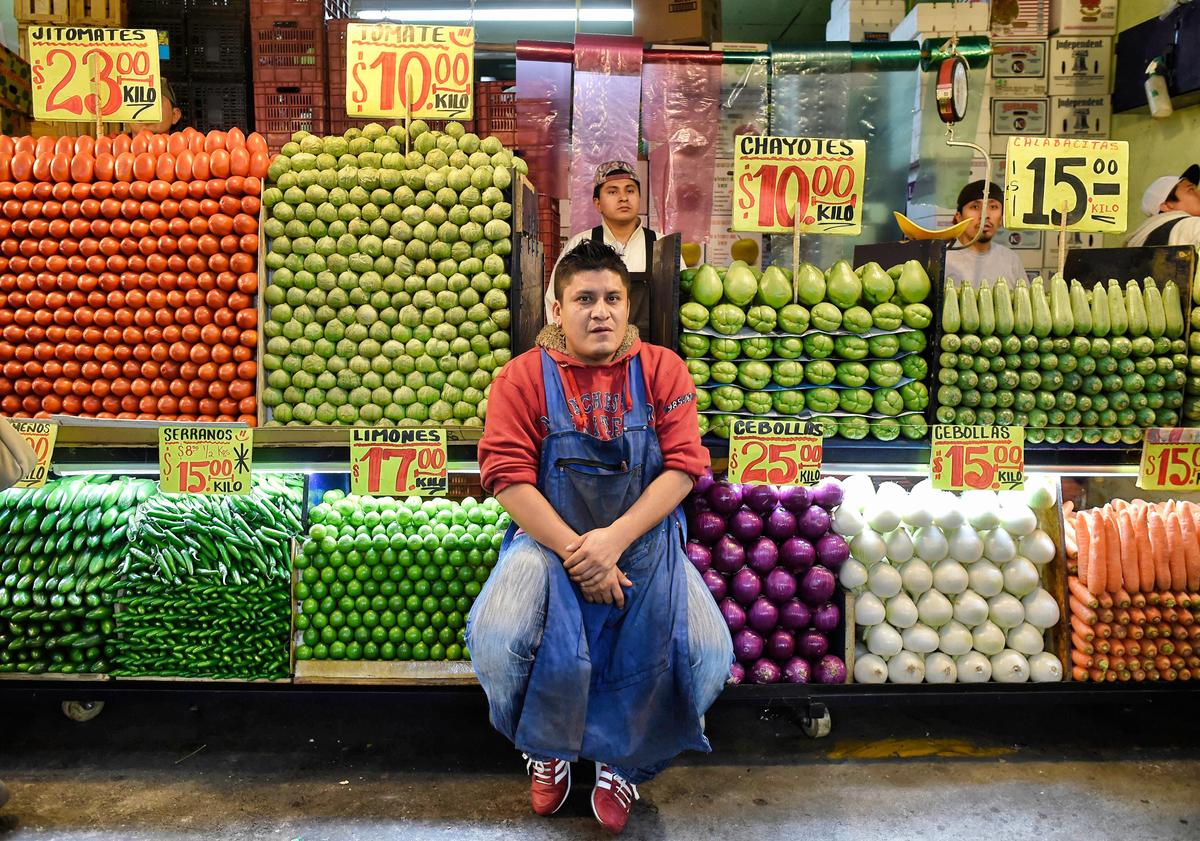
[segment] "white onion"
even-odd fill
[[[861,513],[864,508],[875,498],[875,489],[873,479],[868,475],[859,473],[853,474],[842,480],[843,498],[842,507],[849,507]]]
[[[864,642],[860,639],[856,639],[854,647],[855,655],[856,659],[866,655],[869,653]]]
[[[983,555],[995,563],[1004,563],[1016,557],[1017,551],[1016,543],[1008,532],[1001,528],[994,528],[983,535],[984,542]]]
[[[851,537],[860,533],[865,525],[861,513],[855,510],[851,505],[840,504],[832,516],[832,527],[836,533],[845,537]]]
[[[1059,605],[1052,595],[1044,589],[1039,587],[1033,592],[1025,596],[1021,601],[1025,611],[1025,620],[1036,628],[1045,629],[1056,626],[1061,616]]]
[[[870,591],[881,598],[888,599],[900,593],[902,586],[902,581],[899,571],[889,564],[880,563],[870,569],[868,585]]]
[[[883,622],[885,618],[885,607],[882,601],[874,594],[870,592],[864,592],[857,597],[854,603],[855,607],[855,624],[862,626],[873,626]]]
[[[1016,505],[1003,505],[1000,510],[1000,526],[1014,537],[1020,537],[1032,533],[1037,527],[1037,519],[1035,513],[1027,506],[1023,504]]]
[[[957,668],[953,658],[942,652],[934,652],[925,657],[925,679],[928,684],[946,684],[955,683],[957,679]]]
[[[959,499],[954,494],[944,491],[938,491],[935,497],[934,522],[937,526],[947,531],[956,530],[965,524],[965,516]]]
[[[886,555],[886,544],[876,531],[864,527],[861,532],[850,540],[851,556],[866,566],[871,567],[880,562]]]
[[[888,674],[891,682],[899,684],[912,684],[921,683],[925,677],[925,665],[924,658],[910,651],[901,651],[890,659],[888,663]]]
[[[1063,674],[1062,664],[1056,656],[1048,652],[1042,652],[1029,658],[1030,675],[1033,682],[1058,682],[1062,680]]]
[[[913,557],[914,549],[912,541],[906,529],[902,528],[897,528],[885,536],[886,549],[888,561],[898,565],[908,561]]]
[[[900,512],[885,495],[877,494],[874,499],[869,502],[864,509],[864,516],[868,526],[880,534],[894,531],[900,524]]]
[[[1029,594],[1038,588],[1040,581],[1038,569],[1032,562],[1022,557],[1017,557],[1003,565],[1002,570],[1005,590],[1019,598]]]
[[[982,560],[970,566],[968,574],[970,588],[984,598],[989,598],[1002,592],[1004,588],[1004,577],[1000,568],[988,561]]]
[[[903,643],[901,636],[894,628],[886,623],[882,623],[872,627],[868,630],[865,638],[868,650],[872,653],[885,658],[892,657],[902,651]]]
[[[1024,608],[1020,601],[1012,595],[1007,593],[1002,593],[988,600],[990,620],[1003,630],[1015,627],[1024,621]]]
[[[926,562],[918,558],[913,558],[900,568],[904,589],[915,598],[927,591],[932,587],[933,578],[932,571]]]
[[[1039,566],[1046,564],[1053,560],[1056,554],[1056,549],[1053,541],[1045,531],[1038,529],[1030,534],[1021,538],[1018,545],[1020,554]]]
[[[992,676],[995,681],[1003,683],[1017,683],[1029,681],[1030,669],[1027,659],[1020,652],[1010,649],[1006,649],[991,657]]]
[[[920,491],[915,488],[908,495],[902,516],[903,523],[914,529],[933,525],[933,495],[929,490]]]
[[[973,651],[956,658],[955,662],[957,670],[958,683],[981,683],[989,681],[992,675],[992,668],[990,660],[978,651]]]
[[[914,550],[917,556],[928,563],[935,563],[946,558],[949,552],[948,542],[942,530],[936,527],[931,526],[918,529],[913,537]]]
[[[978,651],[989,656],[1000,652],[1004,648],[1006,641],[1004,631],[991,621],[986,621],[972,629],[972,645]]]
[[[1054,505],[1058,497],[1058,483],[1049,477],[1038,476],[1026,479],[1024,490],[1027,505],[1035,511],[1042,511]]]
[[[969,652],[974,644],[971,632],[963,625],[957,621],[951,620],[941,627],[939,634],[939,650],[951,656],[958,656]]]
[[[970,564],[977,562],[982,558],[984,545],[982,540],[974,528],[967,524],[964,524],[949,533],[948,544],[949,557],[961,563]]]
[[[869,573],[867,567],[851,557],[844,562],[839,572],[839,581],[843,588],[850,590],[854,590],[864,585],[868,581]]]
[[[949,558],[936,564],[933,569],[933,582],[934,588],[946,595],[955,595],[967,589],[969,581],[966,569],[959,563]]]
[[[968,589],[955,596],[953,612],[954,619],[968,628],[974,628],[988,619],[989,611],[988,602],[972,590]]]
[[[886,604],[886,621],[895,628],[902,629],[908,628],[918,623],[918,611],[916,605],[906,593],[901,593],[889,599]]]
[[[998,500],[994,492],[983,490],[964,491],[961,498],[968,522],[978,531],[986,531],[994,528],[999,524],[998,507]]]
[[[1042,631],[1027,622],[1024,622],[1007,632],[1006,639],[1008,647],[1028,656],[1042,652],[1044,648],[1044,642]]]
[[[854,682],[864,684],[880,684],[885,683],[888,677],[888,669],[886,661],[877,655],[867,652],[856,657],[853,673]]]
[[[921,622],[934,628],[939,628],[951,620],[953,613],[953,604],[939,591],[931,589],[921,595],[917,601],[918,615]]]
[[[909,651],[922,654],[927,654],[937,650],[940,643],[939,634],[931,628],[921,623],[917,623],[901,632],[904,648]]]

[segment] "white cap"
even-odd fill
[[[1153,216],[1159,214],[1161,206],[1181,180],[1187,180],[1194,184],[1200,183],[1200,165],[1193,164],[1179,176],[1165,176],[1155,179],[1144,192],[1142,202],[1142,209],[1146,216]]]

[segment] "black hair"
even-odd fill
[[[612,271],[618,275],[628,292],[630,285],[630,278],[628,270],[620,256],[608,245],[585,239],[562,257],[555,270],[553,279],[555,299],[561,303],[565,289],[576,274],[586,271]]]
[[[977,180],[967,184],[960,192],[957,199],[956,210],[960,213],[966,205],[974,201],[983,200],[986,186],[987,198],[1003,203],[1004,197],[1003,189],[994,182],[987,182],[983,180]]]
[[[1165,198],[1164,203],[1173,203],[1178,202],[1179,198],[1177,193],[1178,183]]]

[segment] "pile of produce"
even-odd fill
[[[1039,277],[1029,286],[1022,277],[1013,288],[1007,282],[983,283],[979,289],[947,281],[943,305],[936,416],[939,423],[1016,425],[1026,427],[1027,442],[1135,443],[1141,439],[1142,428],[1179,426],[1189,362],[1179,288],[1169,280],[1160,291],[1152,278],[1122,285],[1116,280],[1087,289],[1056,274],[1047,289]]]
[[[277,424],[482,425],[491,378],[511,356],[508,257],[512,248],[510,188],[514,171],[525,173],[525,165],[493,137],[482,139],[451,122],[442,133],[417,120],[407,129],[412,146],[406,155],[405,128],[372,124],[327,138],[297,132],[270,166],[270,185],[262,197],[270,217],[263,227],[270,246],[265,261],[272,274],[265,296],[271,315],[265,326],[267,385],[263,398]]]
[[[1190,502],[1149,503],[1141,500],[1111,502],[1103,507],[1075,512],[1071,503],[1064,504],[1071,635],[1072,676],[1074,680],[1101,682],[1158,680],[1185,681],[1200,678],[1200,627],[1194,611],[1200,610],[1200,508]]]
[[[855,621],[862,633],[852,673],[856,683],[1044,682],[1061,680],[1063,664],[1044,648],[1046,630],[1054,627],[1061,617],[1058,602],[1041,584],[1057,552],[1052,538],[1039,527],[1038,515],[1053,507],[1058,495],[1054,486],[1027,479],[1025,492],[968,491],[960,495],[933,489],[928,479],[908,490],[888,481],[875,488],[869,476],[857,475],[844,481],[845,498],[833,517],[833,529],[850,540],[851,559],[842,564],[839,582],[854,594]]]
[[[117,625],[121,635],[114,673],[127,676],[170,676],[251,679],[281,679],[289,675],[289,637],[291,629],[291,540],[301,532],[302,477],[255,474],[251,493],[239,496],[157,495],[142,503],[130,523]]]
[[[922,266],[915,260],[885,271],[875,262],[856,269],[841,260],[824,273],[812,265],[802,264],[796,273],[772,266],[761,273],[738,261],[723,270],[706,265],[683,272],[680,347],[698,390],[701,431],[728,438],[730,420],[739,415],[814,418],[822,421],[826,434],[861,440],[869,434],[881,440],[924,438],[927,428],[923,412],[928,407],[926,333],[934,315],[924,302],[930,294],[930,282]]]
[[[466,615],[497,559],[509,518],[493,497],[480,502],[469,497],[458,503],[443,499],[358,497],[330,489],[310,512],[310,531],[294,563],[300,574],[294,589],[298,603],[296,660],[469,660],[464,644]]]
[[[839,481],[829,478],[812,488],[797,486],[738,485],[712,479],[711,473],[698,481],[686,504],[689,518],[688,557],[702,574],[729,627],[737,661],[733,667],[733,681],[766,684],[782,682],[839,684],[846,682],[846,666],[841,656],[845,636],[837,588],[837,571],[850,554],[846,540],[831,531],[831,520],[843,498]]]
[[[0,591],[0,672],[100,673],[109,671],[116,649],[112,604],[119,584],[118,569],[125,550],[127,524],[138,502],[153,493],[154,483],[147,480],[109,480],[108,476],[90,476],[51,481],[39,489],[8,489],[0,495],[0,571],[5,576]]]
[[[1200,282],[1192,282],[1192,305],[1189,316],[1190,328],[1188,337],[1189,365],[1187,370],[1188,376],[1185,388],[1185,398],[1183,410],[1183,416],[1189,426],[1200,425]]]
[[[0,138],[0,412],[20,417],[61,413],[101,418],[242,421],[254,424],[257,332],[256,308],[259,195],[267,167],[266,143],[260,135],[215,131],[205,135],[190,128],[178,133],[110,137]]]

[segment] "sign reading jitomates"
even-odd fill
[[[31,26],[27,33],[31,72],[34,117],[39,120],[83,122],[158,122],[162,114],[158,32],[151,29],[106,29],[77,27]]]

